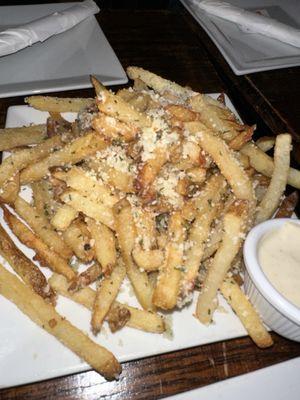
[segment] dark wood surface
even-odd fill
[[[187,84],[197,90],[205,92],[214,92],[225,91],[230,96],[246,123],[257,123],[259,134],[274,134],[284,131],[290,131],[297,142],[300,132],[300,110],[298,98],[300,94],[300,68],[294,68],[264,72],[238,77],[234,75],[216,48],[192,17],[177,2],[172,2],[168,10],[102,10],[99,16],[99,22],[118,56],[123,66],[136,65],[142,66],[182,84]],[[248,337],[212,344],[130,362],[123,364],[123,371],[119,381],[107,382],[93,371],[14,388],[0,390],[0,400],[77,399],[148,399],[156,399],[213,383],[277,363],[300,355],[300,345],[273,334],[274,346],[266,350],[259,350]],[[7,108],[11,105],[23,104],[23,97],[0,99],[0,125],[4,125]],[[92,96],[91,89],[58,93],[59,96]]]

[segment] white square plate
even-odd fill
[[[6,387],[23,384],[87,370],[90,367],[49,334],[37,326],[17,309],[15,305],[0,296],[0,372],[0,387]],[[188,307],[172,313],[172,321],[173,339],[162,335],[148,333],[124,327],[120,332],[110,333],[105,323],[103,332],[96,338],[89,334],[91,338],[113,352],[120,361],[127,361],[149,356],[168,352],[246,335],[245,330],[239,320],[220,295],[220,308],[215,314],[213,323],[208,327],[201,324],[193,316],[196,304],[196,300]],[[90,312],[83,307],[63,297],[59,297],[57,310],[66,317],[76,326],[86,332],[90,332]],[[26,106],[15,106],[8,109],[6,127],[22,126],[32,123],[45,123],[48,114]],[[129,288],[129,283],[125,281],[118,299],[134,306],[138,305]],[[27,256],[32,257],[34,253],[20,243],[16,237],[9,233],[15,242]],[[226,105],[235,112],[231,101],[226,96]],[[66,119],[74,119],[74,114],[65,114]],[[43,272],[49,277],[52,273],[43,267]],[[11,271],[11,269],[0,256],[0,261]],[[6,228],[1,212],[0,217],[1,224]]]
[[[128,79],[119,61],[101,29],[95,17],[92,16],[66,32],[53,36],[44,42],[35,44],[11,55],[0,57],[0,98],[20,95],[59,91],[91,87],[89,75],[94,74],[104,85],[112,85],[126,83]],[[50,4],[15,6],[0,6],[0,27],[1,31],[67,8],[77,3],[61,3],[59,4]]]
[[[243,32],[236,24],[208,15],[193,4],[191,0],[181,0],[181,2],[194,17],[207,33],[218,48],[236,75],[240,75],[267,70],[277,69],[300,65],[300,49],[262,35]],[[258,10],[267,15],[281,22],[294,27],[300,29],[300,2],[297,0],[288,0],[284,1],[278,0],[229,0],[230,4],[253,11]]]

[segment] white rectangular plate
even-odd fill
[[[59,91],[91,87],[89,75],[94,74],[104,85],[112,85],[126,83],[128,79],[119,61],[101,29],[95,17],[93,15],[71,29],[61,34],[53,36],[44,42],[35,44],[11,55],[0,57],[0,98],[20,95]],[[59,4],[44,4],[17,6],[0,6],[0,31],[20,25],[71,6],[75,3],[61,3]]]
[[[110,333],[105,322],[104,331],[96,338],[90,334],[90,312],[83,307],[74,303],[70,300],[60,297],[58,303],[57,310],[75,325],[90,335],[92,339],[104,346],[114,353],[120,361],[127,361],[195,346],[237,337],[244,336],[246,332],[239,320],[220,296],[220,309],[215,313],[214,322],[208,327],[199,323],[193,315],[195,308],[195,301],[188,307],[172,313],[172,321],[173,339],[162,335],[147,333],[129,328],[123,328],[120,332]],[[0,296],[0,372],[0,387],[6,387],[28,383],[87,370],[90,367],[49,334],[37,326],[17,309],[15,305]],[[15,106],[8,109],[6,127],[22,126],[32,123],[44,123],[48,114],[26,106]],[[122,289],[118,299],[134,306],[138,306],[127,281]],[[17,238],[10,234],[14,241],[30,258],[34,252],[21,244]],[[235,111],[227,96],[226,103],[229,108]],[[74,114],[65,114],[66,118],[70,119],[74,118]],[[45,274],[50,277],[50,272],[44,268]],[[5,225],[1,213],[0,218],[1,224]],[[6,262],[6,267],[12,271]],[[0,263],[4,261],[0,256]]]
[[[181,2],[194,17],[207,33],[218,48],[236,75],[240,75],[267,70],[277,69],[300,65],[300,49],[262,35],[244,32],[235,24],[213,16],[209,16],[198,8],[189,0],[181,0]],[[249,10],[260,10],[275,19],[279,21],[300,29],[300,2],[297,0],[288,0],[284,1],[276,0],[231,0],[230,4]]]
[[[166,400],[234,400],[238,399],[249,400],[258,399],[287,400],[299,400],[300,386],[299,374],[300,364],[300,357],[269,367],[243,375],[201,388],[166,398]]]

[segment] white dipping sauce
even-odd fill
[[[287,299],[296,306],[300,307],[300,225],[291,222],[287,222],[280,227],[266,234],[260,241],[258,249],[258,257],[261,268],[274,287]]]

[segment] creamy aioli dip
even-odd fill
[[[287,222],[279,228],[275,229],[263,236],[259,244],[258,251],[258,258],[260,266],[267,277],[272,284],[285,298],[298,307],[300,307],[300,225],[291,222]]]

